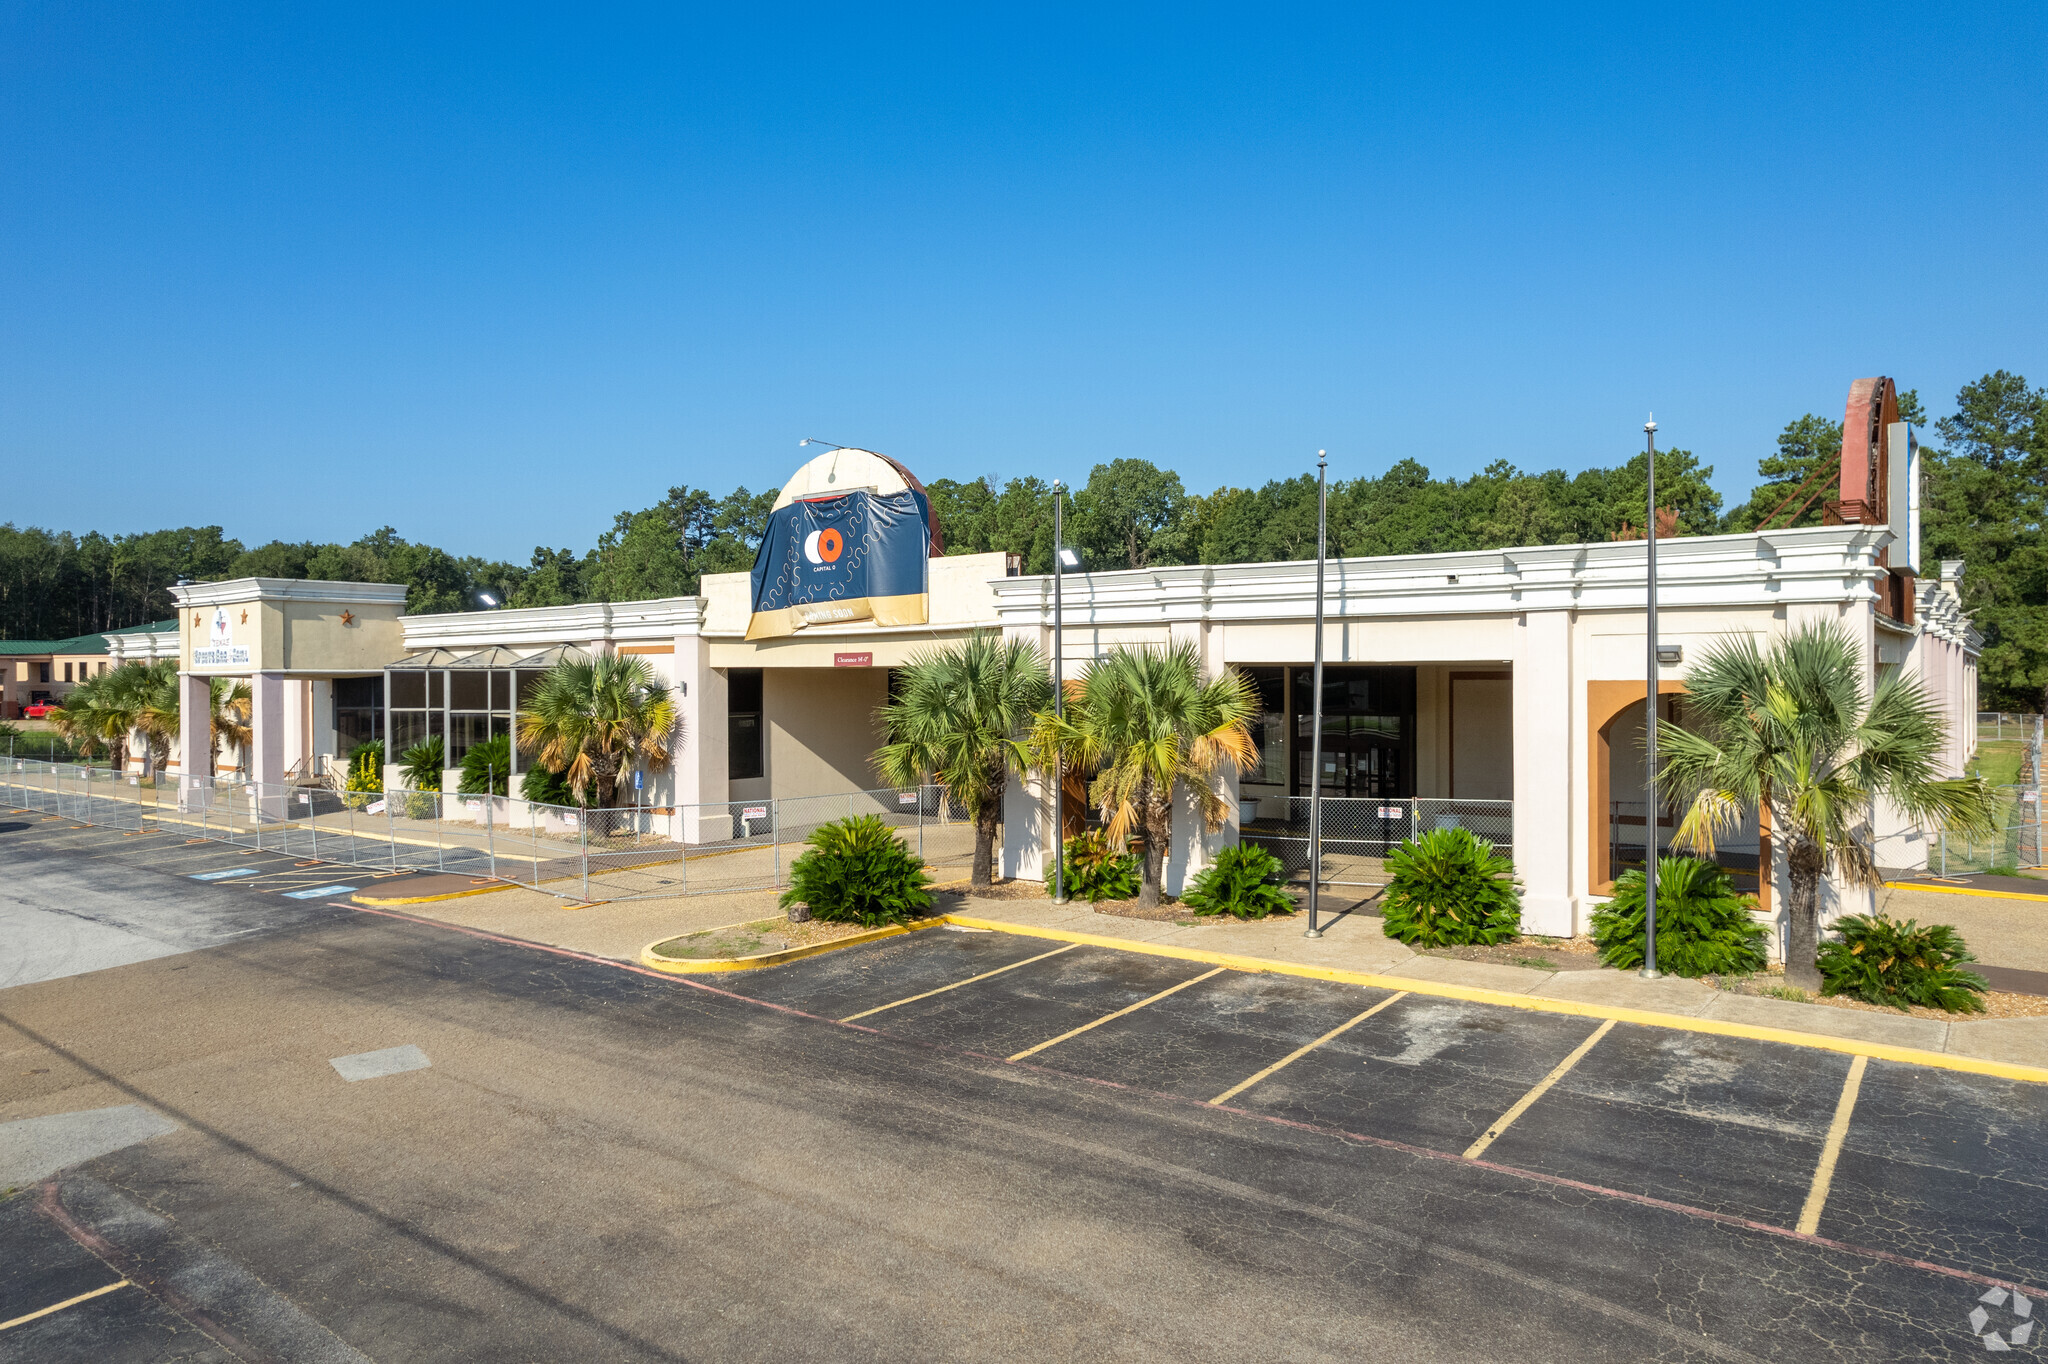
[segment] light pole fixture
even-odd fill
[[[1054,537],[1054,560],[1053,699],[1056,728],[1064,713],[1062,584],[1065,570],[1082,568],[1081,554],[1063,545],[1063,507],[1064,485],[1056,478],[1052,484],[1055,516]],[[1067,904],[1064,886],[1064,759],[1056,744],[1054,772],[1054,824],[1052,841],[1055,849],[1054,903]]]
[[[1658,836],[1660,805],[1657,778],[1657,739],[1659,680],[1656,544],[1657,532],[1657,508],[1654,473],[1656,424],[1653,417],[1644,424],[1646,439],[1647,515],[1645,530],[1647,605],[1646,636],[1647,684],[1645,720],[1645,862],[1644,881],[1646,929],[1644,964],[1639,974],[1645,979],[1661,978],[1656,962],[1656,919]]]
[[[858,448],[811,437],[806,437],[799,440],[800,449],[814,444],[823,446],[830,450],[841,450]]]
[[[499,606],[497,599],[488,592],[479,591],[475,594],[477,599],[486,609],[493,609]]]
[[[1315,607],[1310,812],[1308,926],[1304,934],[1305,938],[1318,939],[1323,936],[1318,920],[1321,865],[1321,828],[1324,646],[1324,591],[1327,517],[1327,451],[1318,450],[1318,527],[1315,590]]]

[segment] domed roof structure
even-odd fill
[[[931,558],[944,555],[942,532],[936,518],[929,510],[929,498],[921,482],[904,466],[888,456],[857,448],[843,447],[822,453],[801,466],[782,488],[773,507],[779,509],[795,501],[861,491],[884,495],[913,491],[926,498]]]

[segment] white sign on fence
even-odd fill
[[[768,811],[766,806],[757,806],[753,807],[743,807],[741,814],[742,819],[753,819],[766,818]]]

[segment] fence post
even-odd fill
[[[493,808],[495,799],[494,770],[487,764],[487,783],[485,797],[487,848],[491,877],[496,879]]]
[[[773,864],[771,888],[780,887],[780,799],[770,799],[769,803],[770,833],[773,852]]]
[[[308,810],[308,825],[312,843],[312,856],[315,861],[319,861],[319,855],[317,835],[317,810],[310,791],[301,792],[302,799]]]
[[[921,785],[916,791],[918,824],[918,854],[921,862],[925,860],[924,817],[925,794],[924,789]],[[1058,837],[1058,831],[1055,831],[1055,837]]]
[[[586,808],[578,818],[579,840],[579,850],[581,865],[582,887],[582,898],[585,903],[589,903],[588,884],[589,876],[588,853],[588,825],[590,810]]]
[[[387,816],[387,844],[389,852],[390,866],[393,871],[397,870],[396,852],[395,817],[392,801],[395,792],[387,790],[385,794],[385,804]]]

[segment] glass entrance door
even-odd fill
[[[1415,680],[1413,667],[1325,666],[1323,699],[1322,792],[1327,796],[1398,798],[1414,795],[1413,764]],[[1294,680],[1295,713],[1292,717],[1294,793],[1299,796],[1311,795],[1313,670],[1297,669]]]

